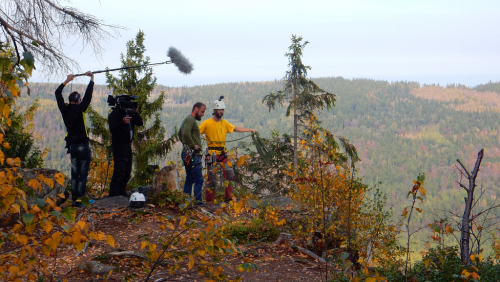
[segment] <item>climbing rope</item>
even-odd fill
[[[201,137],[201,139],[202,139],[209,142],[218,143],[229,143],[241,140],[254,135],[259,133],[253,133],[251,134],[238,139],[227,141],[215,141],[209,140],[205,138]]]

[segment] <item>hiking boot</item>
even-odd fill
[[[72,203],[72,207],[76,207],[81,208],[79,207],[84,207],[84,205],[79,202],[76,202],[76,201]]]

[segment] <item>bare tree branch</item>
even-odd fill
[[[469,172],[458,158],[457,161],[461,166],[466,174],[468,179],[470,179],[471,175]]]
[[[124,27],[107,24],[91,15],[83,13],[74,8],[62,6],[59,0],[6,0],[0,2],[0,28],[3,32],[0,36],[0,41],[6,41],[11,40],[16,50],[16,55],[20,60],[18,45],[22,46],[23,50],[31,52],[44,72],[59,73],[68,71],[72,68],[78,68],[78,64],[64,53],[65,41],[74,37],[82,43],[82,49],[90,45],[94,56],[100,57],[103,51],[102,42],[119,35],[119,30]]]
[[[486,212],[490,212],[489,211],[498,207],[500,207],[500,204],[498,204],[498,205],[490,207],[491,208],[487,208],[487,209],[482,211],[471,218],[471,220],[474,220],[475,219]]]
[[[459,186],[466,190],[468,192],[469,191],[467,187],[461,183],[457,181],[456,182],[458,185],[459,183]]]

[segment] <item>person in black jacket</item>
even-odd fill
[[[127,197],[126,186],[131,176],[132,164],[132,150],[131,146],[133,137],[135,132],[135,126],[143,126],[143,121],[136,108],[131,110],[125,109],[117,105],[108,116],[108,121],[112,139],[112,147],[114,162],[114,170],[110,185],[109,197],[119,196],[120,195]]]
[[[91,77],[83,98],[77,91],[70,93],[69,98],[69,104],[65,103],[62,94],[63,89],[67,83],[71,82],[74,78],[73,74],[68,75],[66,80],[56,89],[55,94],[58,107],[62,115],[67,131],[65,139],[67,148],[70,155],[71,163],[71,189],[73,205],[80,207],[84,205],[75,201],[80,197],[85,196],[86,190],[86,186],[91,158],[91,153],[89,143],[89,137],[85,121],[86,119],[86,112],[91,102],[94,83],[94,74],[89,71],[84,74]],[[91,199],[90,204],[95,202]]]

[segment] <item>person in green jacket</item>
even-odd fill
[[[202,188],[204,180],[202,175],[201,154],[201,139],[199,127],[197,121],[201,121],[201,119],[204,115],[206,108],[205,104],[198,102],[193,105],[191,114],[184,119],[179,132],[179,138],[184,147],[181,155],[185,168],[186,174],[186,178],[183,192],[191,196],[194,183],[194,195],[198,205],[203,205],[202,194]]]

